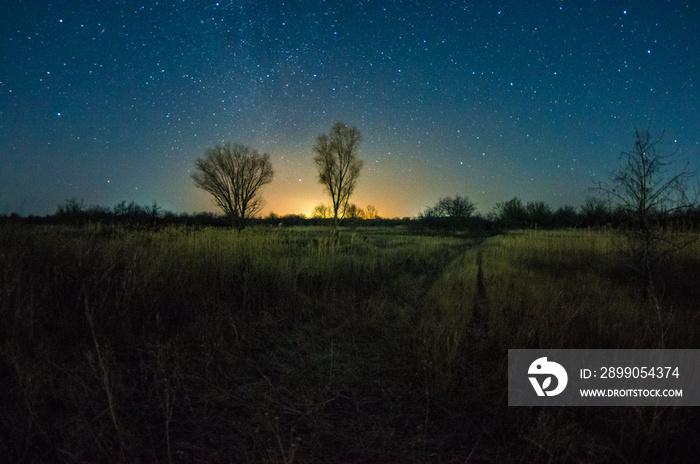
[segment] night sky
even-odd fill
[[[262,191],[267,204],[263,212],[310,214],[315,205],[330,202],[317,180],[312,149],[315,139],[338,121],[358,127],[364,137],[359,152],[365,163],[352,203],[376,206],[381,217],[415,216],[442,196],[464,194],[477,203],[477,210],[487,214],[496,203],[518,196],[524,201],[544,201],[552,207],[581,205],[594,181],[608,179],[621,151],[632,148],[634,127],[666,130],[664,152],[675,152],[694,169],[700,168],[700,2],[500,2],[270,1],[58,2],[5,0],[0,3],[0,213],[51,214],[68,197],[110,207],[122,200],[159,205],[174,212],[217,211],[207,193],[196,190],[190,177],[195,161],[207,148],[223,142],[241,143],[270,154],[276,178]]]

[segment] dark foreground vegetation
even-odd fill
[[[695,242],[665,259],[663,273],[654,276],[655,299],[644,296],[629,273],[622,237],[609,232],[576,231],[520,232],[486,239],[410,234],[406,226],[342,229],[337,245],[325,227],[252,227],[242,231],[169,225],[150,230],[103,223],[75,225],[34,225],[9,222],[0,225],[0,411],[0,456],[3,462],[675,462],[695,462],[700,454],[700,417],[695,408],[515,408],[507,406],[507,349],[512,348],[695,348],[700,346],[699,278],[700,249]]]

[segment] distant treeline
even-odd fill
[[[20,222],[34,224],[51,224],[74,225],[97,224],[132,226],[141,228],[177,225],[200,227],[214,227],[231,228],[231,222],[228,217],[210,212],[184,213],[176,213],[165,210],[156,203],[149,205],[140,205],[133,201],[128,203],[124,200],[111,208],[98,205],[87,205],[76,199],[69,199],[58,206],[54,215],[22,217],[14,213],[10,215],[0,215],[0,222]],[[292,214],[281,216],[271,213],[267,217],[251,218],[251,225],[264,225],[278,227],[325,225],[332,225],[333,218],[306,217],[300,214]],[[383,218],[366,219],[356,218],[346,218],[342,224],[349,226],[362,225],[385,226],[406,225],[411,223],[414,219],[408,217],[391,219]]]
[[[619,205],[614,207],[606,200],[596,197],[588,197],[579,209],[572,206],[564,206],[554,210],[543,202],[529,202],[525,204],[517,197],[505,202],[497,204],[493,212],[488,215],[488,219],[503,228],[510,229],[516,228],[545,229],[574,228],[619,228],[636,227],[637,218],[633,217],[634,212]],[[663,227],[696,227],[700,225],[700,204],[694,207],[681,209],[652,211],[649,218],[650,223]]]
[[[622,207],[611,207],[610,203],[598,197],[588,197],[582,206],[578,208],[568,205],[555,210],[542,201],[524,203],[517,197],[497,204],[492,211],[485,216],[472,214],[476,206],[467,199],[458,197],[440,199],[435,206],[429,208],[419,216],[418,221],[426,226],[452,229],[475,228],[499,231],[511,229],[551,229],[586,228],[624,228],[634,225],[636,220],[630,211]],[[662,227],[695,228],[700,226],[700,204],[692,208],[670,211],[656,211],[650,216],[650,221]]]
[[[351,227],[362,226],[409,226],[417,232],[442,231],[467,231],[491,234],[511,229],[617,228],[623,228],[635,220],[622,208],[610,208],[607,202],[599,198],[589,197],[581,207],[564,206],[555,210],[543,202],[523,202],[517,197],[497,204],[491,212],[485,215],[475,213],[475,205],[465,197],[441,198],[436,206],[428,208],[417,217],[364,219],[355,217],[343,219],[343,225]],[[20,217],[16,214],[0,216],[1,222],[19,222],[37,224],[57,224],[80,225],[90,224],[121,225],[147,228],[174,225],[230,228],[231,222],[227,217],[208,212],[190,213],[175,213],[166,211],[155,203],[146,205],[123,201],[111,208],[97,205],[87,205],[76,199],[70,199],[61,204],[53,215]],[[271,213],[265,217],[251,219],[251,225],[263,225],[275,227],[332,225],[332,219],[292,214],[281,216]],[[658,212],[653,219],[657,224],[666,227],[696,228],[700,226],[700,205],[678,212]]]

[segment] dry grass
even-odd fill
[[[696,244],[669,258],[654,282],[657,293],[653,299],[642,298],[638,282],[627,266],[624,239],[609,233],[586,231],[557,231],[553,232],[518,232],[489,239],[453,263],[437,280],[423,306],[418,347],[426,367],[426,384],[432,398],[456,424],[465,417],[455,410],[470,410],[479,417],[465,424],[466,429],[475,422],[483,427],[472,431],[479,437],[472,455],[491,460],[493,448],[505,453],[499,459],[510,461],[596,461],[605,460],[622,461],[691,460],[699,442],[677,425],[691,428],[699,424],[691,409],[619,408],[507,408],[507,350],[514,348],[695,348],[700,341],[700,314],[697,310],[698,295],[695,282],[700,278],[700,247]]]
[[[0,421],[0,454],[4,461],[103,461],[370,462],[506,461],[681,460],[700,448],[691,431],[700,425],[689,409],[611,408],[507,408],[506,374],[507,348],[686,348],[699,346],[700,326],[694,282],[700,277],[700,247],[693,245],[667,263],[656,281],[656,303],[641,298],[612,234],[582,231],[518,233],[474,243],[460,238],[414,236],[401,229],[344,230],[336,247],[322,228],[221,230],[172,228],[139,231],[93,225],[80,228],[0,225],[0,377],[4,379]]]

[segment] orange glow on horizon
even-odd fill
[[[434,205],[439,198],[458,194],[467,196],[477,203],[477,210],[483,213],[493,205],[485,204],[483,199],[471,192],[467,183],[458,178],[444,178],[438,173],[433,173],[417,166],[415,162],[395,160],[369,164],[366,156],[362,156],[366,161],[366,166],[361,173],[356,189],[349,201],[364,209],[369,205],[374,205],[380,218],[391,218],[416,217],[428,207]],[[331,199],[319,182],[313,164],[309,160],[296,165],[291,163],[277,169],[274,180],[262,188],[261,194],[265,204],[258,216],[265,217],[272,212],[280,216],[295,214],[311,217],[314,209],[318,204],[331,205]],[[194,192],[191,202],[191,211],[208,211],[221,214],[209,195],[190,184]]]

